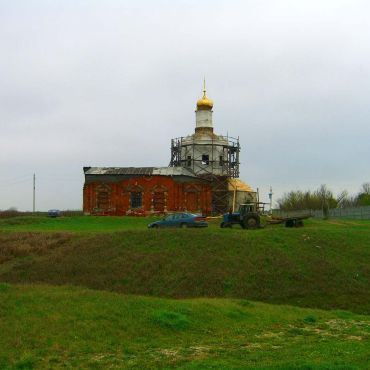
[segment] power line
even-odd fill
[[[14,186],[12,185],[16,185],[28,182],[31,180],[28,178],[21,180],[13,182],[14,183],[0,184],[0,187],[4,188]]]
[[[32,174],[33,173],[27,173],[29,174],[25,174],[14,177],[13,178],[3,179],[0,178],[1,184],[8,183],[12,183],[20,181],[22,181],[28,178],[29,179]]]

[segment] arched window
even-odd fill
[[[131,194],[131,208],[134,209],[138,208],[142,208],[142,197],[143,193],[139,191],[132,191]]]
[[[192,163],[192,158],[189,154],[187,157],[187,167],[191,167]]]
[[[136,183],[135,185],[130,184],[126,189],[129,195],[130,209],[142,209],[144,205],[144,188]]]
[[[159,212],[166,212],[167,210],[167,193],[168,189],[165,186],[161,185],[157,185],[153,187],[152,192],[152,211]]]
[[[185,186],[184,191],[185,208],[187,211],[194,212],[199,210],[200,208],[200,197],[201,189],[199,186],[192,184]]]
[[[105,210],[109,208],[110,198],[110,194],[111,190],[109,186],[105,185],[100,185],[96,190],[96,205],[97,209],[101,210]]]

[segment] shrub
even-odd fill
[[[175,330],[183,330],[189,327],[190,323],[186,315],[179,313],[170,311],[162,310],[155,310],[152,315],[152,321],[158,326]]]
[[[311,324],[316,322],[317,320],[317,318],[313,315],[307,315],[309,316],[305,317],[303,321],[306,323]]]
[[[10,288],[10,284],[6,283],[0,283],[0,293],[3,292],[7,292]]]

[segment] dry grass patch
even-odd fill
[[[71,235],[67,233],[51,233],[49,234],[45,233],[27,232],[25,233],[0,233],[0,264],[15,258],[23,257],[33,255],[41,255],[46,254],[49,250],[64,246],[64,245],[70,241]]]

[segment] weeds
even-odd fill
[[[306,316],[303,320],[304,322],[308,324],[312,324],[317,322],[317,320],[316,316],[312,315],[310,315]]]
[[[257,232],[237,229],[226,232],[215,224],[204,230],[161,230],[154,232],[146,228],[147,219],[116,217],[68,217],[48,221],[48,227],[55,226],[59,230],[65,227],[88,230],[95,229],[94,233],[38,232],[0,232],[0,281],[12,283],[27,282],[42,282],[55,285],[68,284],[124,293],[178,298],[195,297],[225,297],[295,305],[315,308],[347,310],[362,313],[370,313],[369,289],[370,283],[370,270],[367,262],[370,258],[370,223],[358,221],[343,225],[329,224],[325,222],[310,221],[303,234],[301,229],[290,230],[283,227],[270,227]],[[301,235],[310,235],[310,239],[304,242]],[[124,229],[119,232],[106,232],[118,228]],[[322,245],[326,248],[316,249],[315,245]]]
[[[190,326],[190,322],[186,315],[179,313],[170,311],[162,310],[154,311],[151,317],[153,323],[163,328],[175,330],[182,330],[186,329]]]
[[[0,264],[12,259],[22,257],[36,255],[42,255],[48,253],[49,250],[64,246],[70,239],[70,235],[65,233],[44,234],[42,233],[29,232],[27,233],[0,233]]]
[[[9,291],[11,286],[10,284],[6,283],[0,283],[0,293]]]

